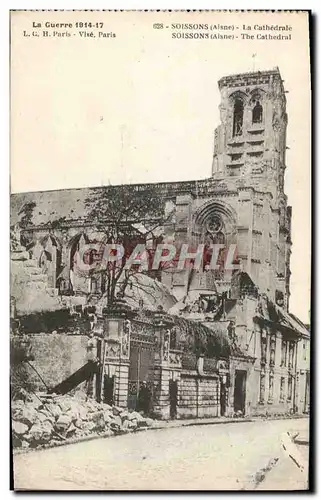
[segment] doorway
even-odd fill
[[[138,410],[142,404],[145,409],[148,407],[148,412],[153,411],[154,395],[154,372],[155,356],[154,337],[144,334],[144,343],[140,340],[131,341],[129,374],[128,387],[128,408]],[[145,400],[145,403],[142,403],[142,399]],[[139,402],[139,394],[141,398]]]
[[[235,373],[234,399],[234,411],[237,412],[241,412],[244,416],[245,412],[246,390],[246,380],[247,372],[243,370],[236,370]]]
[[[170,418],[175,419],[177,416],[177,404],[178,386],[177,381],[171,380],[169,382],[169,388],[170,408]]]
[[[114,402],[114,376],[112,376],[104,375],[103,399],[103,402],[108,404],[112,406]]]
[[[226,387],[226,382],[225,384],[222,376],[220,379],[220,414],[221,416],[225,416],[226,412],[226,398],[227,394]]]

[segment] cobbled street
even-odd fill
[[[293,419],[289,420],[275,420],[181,427],[146,431],[103,439],[97,439],[67,446],[15,455],[14,460],[14,489],[53,490],[231,490],[273,489],[274,480],[276,488],[286,490],[305,489],[307,485],[307,472],[301,472],[282,448],[282,437],[286,431],[308,433],[308,419]]]

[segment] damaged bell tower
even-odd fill
[[[212,170],[213,181],[223,181],[234,187],[239,196],[238,210],[238,248],[244,268],[263,291],[281,306],[288,309],[290,272],[289,268],[291,251],[291,207],[287,207],[287,197],[284,192],[284,183],[287,121],[285,92],[279,69],[260,71],[222,77],[218,83],[221,94],[220,115],[221,123],[215,131],[214,155]],[[240,191],[244,191],[243,202],[240,198]]]

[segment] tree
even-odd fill
[[[104,234],[100,252],[94,252],[89,256],[89,260],[98,262],[91,271],[91,276],[101,274],[104,280],[107,303],[112,304],[118,296],[124,296],[127,286],[143,286],[132,279],[136,273],[141,271],[140,265],[133,265],[129,269],[125,268],[126,261],[138,244],[144,245],[147,253],[144,257],[151,263],[156,243],[161,241],[158,235],[161,231],[164,223],[170,215],[165,216],[165,210],[164,195],[158,187],[154,185],[133,186],[128,184],[120,186],[110,186],[92,189],[85,201],[88,217],[96,228]],[[106,245],[121,245],[124,249],[124,254],[120,260],[100,264]]]
[[[34,210],[36,206],[36,202],[28,202],[27,204],[26,202],[17,214],[21,216],[19,224],[21,228],[24,228],[29,226],[33,224],[32,221]]]

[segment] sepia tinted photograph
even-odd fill
[[[10,119],[10,365],[12,488],[17,491],[309,491],[310,372],[311,170],[311,85],[309,11],[17,11],[10,11],[11,104]]]

